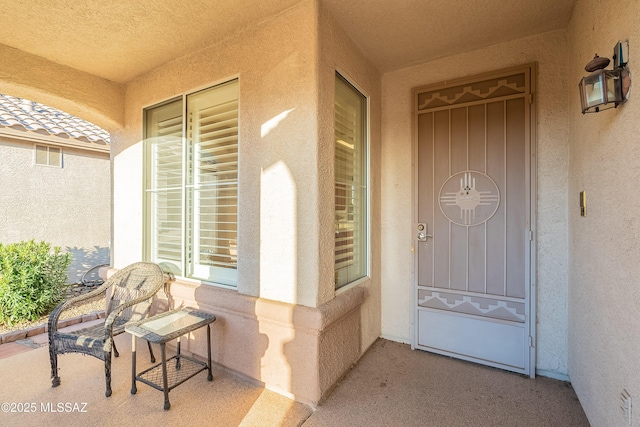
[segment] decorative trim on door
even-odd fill
[[[418,96],[418,110],[425,110],[462,104],[507,96],[520,95],[525,94],[526,90],[526,86],[525,82],[526,78],[525,73],[495,79],[486,80],[469,84],[420,93]]]
[[[442,212],[450,221],[463,226],[474,226],[488,221],[496,212],[500,203],[500,192],[494,180],[486,174],[476,171],[465,171],[456,174],[447,179],[441,187],[439,197],[439,205]]]
[[[506,301],[498,299],[494,299],[487,296],[483,297],[479,297],[427,290],[420,289],[418,293],[418,305],[421,307],[445,310],[474,315],[523,323],[525,320],[525,304],[511,301]]]

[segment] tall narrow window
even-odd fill
[[[179,276],[232,286],[237,284],[237,206],[238,172],[238,81],[232,81],[145,110],[146,224],[147,259],[161,264]]]
[[[339,288],[367,275],[368,268],[367,263],[368,234],[367,219],[367,174],[368,170],[367,157],[367,99],[340,75],[336,73],[335,90],[335,253],[335,287]]]

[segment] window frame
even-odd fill
[[[194,277],[197,263],[194,259],[197,249],[187,247],[188,243],[194,244],[193,229],[194,218],[189,218],[189,210],[196,209],[195,200],[192,194],[187,194],[193,186],[189,181],[188,173],[195,168],[195,157],[193,153],[187,154],[189,141],[188,134],[188,99],[192,95],[229,84],[237,84],[237,118],[238,124],[236,153],[237,157],[236,174],[236,204],[239,204],[240,172],[240,121],[240,80],[238,75],[213,83],[152,104],[146,105],[142,109],[143,151],[143,181],[142,185],[143,199],[143,260],[153,260],[154,235],[152,229],[155,222],[151,219],[153,204],[149,197],[148,192],[151,188],[153,176],[151,152],[152,145],[149,141],[153,138],[148,135],[147,117],[148,111],[179,101],[181,105],[181,142],[182,146],[181,189],[181,253],[180,266],[170,272],[182,281],[200,284],[205,284],[233,290],[238,290],[238,256],[239,212],[236,213],[236,256],[235,277],[232,284],[219,282],[210,276],[209,279]]]
[[[35,143],[34,145],[33,158],[33,166],[40,166],[56,168],[63,168],[63,151],[61,147]],[[46,149],[47,163],[38,163],[38,148],[40,147]],[[58,164],[51,164],[51,148],[57,149],[59,152],[59,160]]]
[[[363,156],[364,166],[362,181],[365,185],[365,193],[363,202],[366,210],[364,217],[364,236],[366,240],[364,250],[364,255],[362,261],[364,262],[363,275],[351,281],[339,286],[335,280],[335,259],[334,260],[334,288],[337,295],[362,283],[370,280],[371,274],[371,161],[371,147],[370,143],[371,137],[370,102],[371,104],[370,96],[346,73],[336,68],[334,75],[334,90],[333,115],[334,125],[333,142],[332,146],[334,152],[333,156],[334,168],[333,180],[334,188],[333,201],[334,199],[334,223],[337,210],[335,203],[336,198],[335,189],[336,181],[335,158],[335,153],[336,143],[335,132],[336,98],[335,83],[337,79],[341,79],[361,96],[364,98],[364,103],[365,113],[363,116],[364,123],[363,128],[365,134],[363,140],[365,155]],[[333,256],[335,257],[335,227],[334,230],[334,247]]]

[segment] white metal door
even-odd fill
[[[533,376],[535,360],[531,286],[532,232],[532,130],[532,67],[525,67],[462,82],[414,90],[416,150],[415,286],[414,347]]]

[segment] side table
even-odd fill
[[[211,363],[211,343],[210,324],[216,320],[215,315],[187,307],[166,312],[125,326],[125,331],[132,335],[132,383],[131,394],[137,394],[136,380],[142,382],[156,389],[164,392],[164,409],[168,410],[171,406],[169,400],[169,391],[206,369],[208,373],[207,380],[212,382]],[[207,325],[207,350],[208,358],[206,363],[181,354],[180,337]],[[142,338],[151,343],[159,344],[161,349],[161,362],[136,375],[136,337]],[[166,343],[177,338],[177,354],[167,360],[166,355]]]

